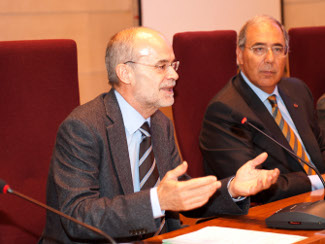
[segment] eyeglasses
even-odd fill
[[[173,61],[175,62],[161,64],[153,65],[148,64],[140,63],[133,61],[128,61],[123,64],[127,64],[129,63],[142,65],[154,68],[158,70],[158,72],[163,73],[168,71],[166,70],[170,67],[171,67],[176,71],[177,71],[179,67],[180,61]]]
[[[246,47],[250,50],[257,56],[265,56],[267,52],[271,49],[274,56],[279,57],[284,57],[287,53],[287,48],[286,48],[282,46],[274,46],[270,47],[263,45],[258,45],[251,47]]]

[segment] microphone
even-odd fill
[[[55,209],[40,202],[27,196],[12,189],[4,180],[0,179],[0,193],[6,194],[9,193],[15,195],[36,205],[44,208],[50,211],[78,224],[98,234],[103,237],[111,243],[116,244],[112,237],[111,237],[99,229],[87,224],[80,221]]]
[[[295,229],[300,229],[304,230],[313,229],[325,229],[325,201],[323,200],[313,202],[303,202],[291,205],[279,210],[265,220],[267,226],[272,228]],[[308,166],[314,170],[325,188],[325,183],[320,173],[315,166],[307,162],[299,157],[295,153],[284,146],[267,134],[248,121],[246,117],[241,117],[241,124],[246,124],[248,125],[275,143],[290,154],[292,156],[299,162],[300,161]]]
[[[314,170],[320,179],[325,189],[325,182],[320,173],[315,166],[307,162],[301,158],[292,151],[287,148],[281,144],[273,138],[258,128],[248,121],[246,117],[243,117],[241,121],[242,124],[246,124],[253,128],[257,131],[264,135],[265,136],[269,139],[271,140],[283,149],[285,150],[296,159],[297,159],[303,163],[307,165]]]

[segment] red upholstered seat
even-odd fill
[[[189,165],[188,173],[193,177],[203,176],[203,167],[202,156],[199,147],[199,135],[203,118],[207,105],[212,98],[228,81],[237,72],[236,57],[236,32],[231,30],[227,31],[213,31],[191,32],[178,33],[174,35],[173,44],[176,59],[180,61],[180,65],[178,73],[180,77],[175,88],[175,102],[173,106],[173,111],[174,123],[179,146],[183,159],[187,161]]]
[[[290,43],[289,58],[289,66],[290,76],[299,78],[306,82],[310,89],[314,97],[315,103],[320,96],[325,92],[325,66],[324,62],[325,52],[325,25],[320,27],[307,27],[293,28],[289,30]]]
[[[71,110],[79,104],[76,43],[71,40],[35,40],[31,41],[12,41],[0,42],[0,112],[1,116],[0,123],[0,178],[4,179],[12,188],[40,201],[45,202],[47,174],[56,134],[58,126]],[[13,195],[0,195],[0,243],[12,244],[23,243],[36,243],[42,232],[45,222],[45,210],[44,210]]]

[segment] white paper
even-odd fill
[[[287,244],[297,242],[307,238],[303,236],[282,234],[268,232],[248,230],[238,229],[234,228],[218,227],[206,227],[196,231],[173,238],[163,240],[163,243],[170,244],[191,244],[195,243],[214,244],[236,244],[240,243],[259,244]]]

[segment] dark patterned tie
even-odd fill
[[[272,114],[276,122],[277,123],[288,142],[289,142],[290,146],[297,155],[300,158],[309,163],[311,163],[308,158],[306,153],[300,141],[296,136],[294,132],[284,119],[278,107],[278,106],[275,94],[268,97],[269,102],[272,106]],[[307,165],[301,162],[301,164],[305,171],[308,175],[312,175],[315,174],[314,170],[313,170]]]
[[[149,189],[158,185],[160,181],[158,169],[156,163],[153,152],[151,142],[150,128],[146,121],[139,130],[142,134],[142,140],[140,145],[139,158],[139,170],[140,190]],[[154,235],[155,236],[166,232],[165,218],[164,217],[160,219],[160,226],[158,230]]]
[[[141,190],[148,189],[149,189],[156,186],[159,182],[159,175],[157,167],[152,148],[151,141],[150,129],[148,123],[146,122],[141,126],[140,130],[142,134],[142,140],[140,145],[139,158],[139,172],[140,188]]]

